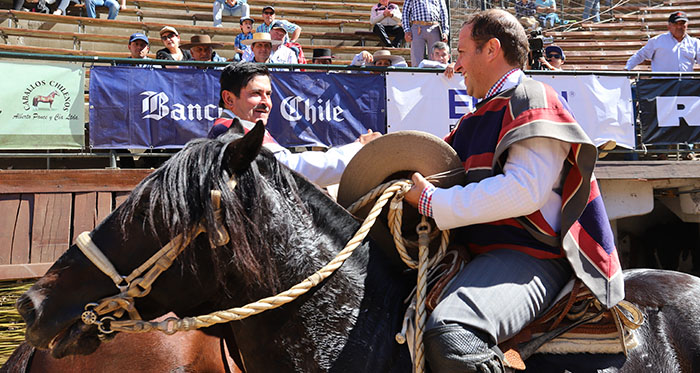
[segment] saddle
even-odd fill
[[[524,360],[536,353],[562,354],[575,353],[604,353],[608,354],[621,353],[627,354],[628,350],[637,346],[637,342],[632,331],[643,324],[643,316],[640,310],[630,303],[624,300],[612,308],[606,309],[580,280],[572,279],[562,290],[548,310],[539,318],[526,327],[513,337],[498,345],[504,356],[504,366],[521,371],[526,368]],[[430,313],[437,305],[444,291],[457,273],[466,264],[467,259],[461,250],[446,256],[445,268],[430,290],[426,300],[426,307]]]

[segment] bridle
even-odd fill
[[[153,282],[165,271],[170,268],[177,257],[199,234],[206,232],[205,225],[201,222],[191,230],[189,235],[179,234],[172,239],[146,261],[126,276],[121,275],[110,261],[93,241],[89,232],[83,232],[76,239],[76,244],[83,254],[99,269],[113,281],[119,292],[117,295],[105,298],[96,303],[88,303],[84,308],[81,319],[86,325],[97,325],[98,330],[105,335],[114,332],[106,323],[120,319],[126,311],[132,320],[143,320],[135,307],[135,298],[144,297],[150,293]],[[215,228],[210,237],[210,244],[212,248],[222,246],[228,243],[230,239],[229,235],[224,227],[221,206],[221,192],[217,190],[211,190],[211,198],[214,208]],[[237,184],[233,179],[226,184],[233,190]],[[114,316],[103,316],[111,313]]]

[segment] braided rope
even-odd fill
[[[425,369],[425,361],[423,337],[427,315],[425,300],[427,296],[427,284],[428,270],[437,264],[444,258],[449,241],[449,231],[441,231],[441,243],[435,256],[430,259],[429,254],[429,244],[437,234],[437,230],[433,232],[424,215],[416,228],[418,235],[418,242],[409,241],[403,238],[402,233],[403,200],[404,194],[411,188],[412,184],[409,180],[401,180],[387,182],[376,187],[347,209],[352,213],[356,212],[367,204],[389,185],[401,187],[400,191],[396,193],[392,199],[388,215],[389,227],[393,237],[396,248],[403,262],[411,269],[417,269],[416,306],[414,342],[414,373],[422,373]],[[419,255],[418,261],[413,260],[407,251],[406,246],[418,247]]]
[[[137,320],[125,320],[111,321],[109,328],[114,331],[133,332],[147,332],[153,330],[159,330],[167,334],[206,327],[216,324],[239,320],[283,305],[292,301],[305,293],[328,277],[341,266],[344,262],[362,242],[375,222],[382,209],[392,195],[402,190],[405,180],[388,186],[382,193],[355,235],[337,255],[332,261],[298,284],[287,290],[274,296],[268,297],[243,306],[215,312],[205,315],[180,319],[173,317],[160,322]]]

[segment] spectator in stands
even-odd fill
[[[108,8],[108,19],[115,19],[118,14],[120,9],[126,9],[126,0],[121,0],[121,5],[115,0],[85,0],[85,6],[86,12],[88,17],[93,18],[97,17],[95,8],[98,6],[104,6]]]
[[[75,4],[80,4],[82,0],[61,0],[57,7],[52,14],[57,15],[66,15],[68,6],[69,6],[71,2]]]
[[[280,40],[273,40],[269,33],[259,33],[257,32],[253,34],[253,38],[242,41],[243,44],[251,46],[252,54],[245,53],[244,57],[244,61],[250,62],[269,63],[295,64],[298,62],[294,53],[292,50],[284,46]],[[273,47],[277,48],[273,54]]]
[[[213,26],[218,27],[222,27],[222,19],[223,15],[235,16],[244,17],[249,17],[250,13],[249,6],[247,3],[247,0],[215,0],[213,6]]]
[[[527,31],[531,31],[537,28],[534,26],[539,24],[536,19],[535,16],[537,12],[537,6],[534,1],[526,0],[516,0],[515,7],[515,14],[519,21]]]
[[[537,14],[538,19],[542,27],[554,27],[555,24],[560,23],[559,15],[556,12],[556,4],[555,0],[535,0],[535,4],[537,8],[538,13]]]
[[[687,14],[682,11],[675,11],[669,16],[667,27],[669,32],[654,37],[649,40],[646,45],[634,54],[626,63],[625,70],[631,70],[636,66],[646,60],[651,60],[651,69],[655,72],[670,72],[675,71],[688,72],[692,72],[695,63],[700,63],[700,40],[687,34],[688,20]]]
[[[223,44],[217,43],[212,43],[210,36],[205,34],[192,35],[190,42],[181,46],[182,49],[189,50],[193,60],[200,61],[223,62],[228,61],[223,57],[218,55],[212,48],[219,48],[223,47]],[[223,69],[223,65],[222,67],[217,67],[214,69]],[[199,67],[204,69],[207,67]]]
[[[39,0],[34,7],[30,9],[24,7],[25,3],[25,0],[13,0],[13,10],[22,11],[42,13],[49,13],[49,9],[47,5],[47,0]]]
[[[270,6],[265,6],[262,11],[263,17],[263,24],[259,25],[256,29],[256,33],[268,33],[272,30],[272,25],[275,21],[275,11],[274,7]],[[284,26],[287,31],[289,35],[289,41],[293,42],[297,42],[301,32],[301,27],[295,24],[285,20],[279,20]]]
[[[594,17],[590,20],[597,22],[600,22],[600,0],[585,0],[584,7],[583,15],[582,16],[584,21],[591,17]]]
[[[446,42],[438,41],[431,46],[430,59],[425,59],[421,61],[418,67],[423,68],[445,68],[449,64],[450,58],[450,49]]]
[[[180,38],[176,28],[169,26],[164,26],[160,31],[161,40],[162,40],[166,48],[161,49],[156,52],[156,59],[180,61],[184,61],[193,60],[193,59],[189,51],[180,49]],[[176,68],[179,66],[174,66],[168,65],[167,68]]]
[[[444,0],[405,0],[402,17],[402,23],[405,34],[405,40],[411,43],[411,66],[417,66],[424,58],[426,54],[426,48],[428,48],[438,41],[442,41],[446,42],[449,34],[449,21],[446,4]]]
[[[130,36],[128,45],[128,49],[130,52],[130,58],[139,59],[148,59],[149,47],[149,40],[147,36],[141,33],[135,33]]]
[[[373,33],[378,35],[384,47],[399,47],[404,39],[404,33],[402,25],[401,26],[402,15],[397,5],[392,3],[388,0],[379,0],[379,3],[374,5],[371,10],[370,19],[370,23]],[[393,36],[393,41],[390,41],[389,36]]]
[[[312,64],[333,64],[333,59],[336,57],[332,55],[332,51],[327,48],[314,48],[313,51],[313,55]]]
[[[233,59],[241,60],[246,50],[250,50],[249,46],[242,43],[243,40],[251,39],[253,36],[253,28],[254,20],[250,17],[241,17],[240,22],[240,27],[241,33],[236,36],[234,44],[236,49],[236,55],[238,58]]]
[[[287,36],[287,31],[285,27],[281,21],[275,21],[271,26],[270,35],[273,40],[280,40],[284,44],[282,44],[276,48],[273,48],[273,53],[276,53],[281,46],[285,46],[293,51],[299,64],[306,64],[308,60],[306,60],[303,52],[302,47],[299,43],[296,42],[286,41],[290,39]]]
[[[355,55],[351,63],[351,66],[368,66],[387,67],[391,66],[396,67],[407,67],[405,59],[400,56],[392,55],[390,50],[383,49],[376,51],[373,55],[367,51],[363,51]]]
[[[546,67],[547,69],[561,71],[565,60],[565,55],[561,47],[554,45],[550,45],[545,48],[545,61],[542,62],[542,65]]]
[[[252,128],[259,119],[266,125],[272,108],[270,72],[266,66],[248,63],[229,64],[223,71],[220,78],[220,95],[219,106],[224,108],[221,118],[217,119],[208,134],[208,138],[215,138],[225,133],[234,124],[233,119],[238,118],[242,127],[238,131],[246,132]],[[363,145],[379,137],[380,133],[369,130],[367,134],[363,134],[353,143],[331,148],[327,152],[315,151],[310,151],[294,154],[279,144],[266,130],[262,145],[274,154],[275,158],[281,163],[298,172],[320,186],[325,186],[338,183],[346,166],[354,155],[361,149]]]

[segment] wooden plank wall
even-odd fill
[[[126,199],[131,189],[153,170],[15,170],[11,171],[0,171],[0,280],[40,277],[61,254],[66,251],[78,234],[91,230],[115,208]]]

